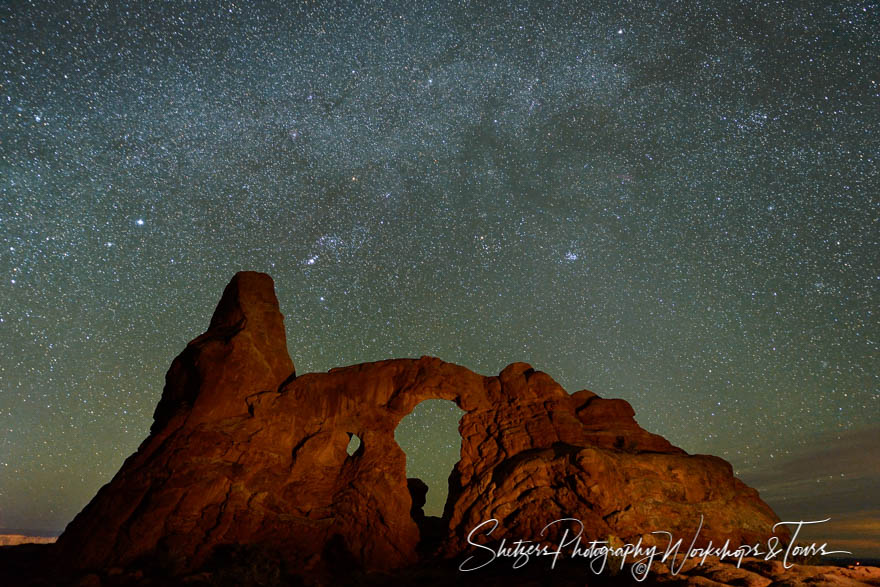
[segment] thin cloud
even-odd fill
[[[851,551],[854,556],[880,557],[880,500],[877,489],[880,485],[880,427],[869,427],[816,439],[812,446],[772,466],[745,471],[740,476],[743,481],[756,488],[764,499],[784,521],[809,521],[831,519],[825,523],[804,527],[797,537],[800,542],[828,542],[830,549]]]

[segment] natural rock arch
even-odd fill
[[[451,557],[467,550],[466,533],[488,518],[503,521],[492,539],[536,537],[547,522],[568,516],[580,518],[593,539],[612,535],[634,542],[657,528],[690,537],[703,515],[701,540],[747,544],[767,537],[778,518],[753,490],[734,478],[729,463],[714,457],[688,454],[638,426],[626,401],[603,399],[586,390],[570,395],[549,376],[523,363],[512,363],[497,376],[486,377],[436,358],[394,359],[296,376],[287,351],[283,322],[269,275],[239,272],[225,290],[206,333],[192,341],[171,365],[149,437],[68,527],[56,545],[63,560],[80,569],[136,566],[162,552],[173,573],[197,570],[223,544],[252,544],[275,552],[292,569],[304,574],[322,572],[341,559],[367,571],[397,568],[416,562],[419,531],[410,513],[412,503],[405,473],[405,455],[394,439],[396,424],[424,399],[450,399],[466,412],[461,418],[462,456],[451,477],[442,553]],[[363,441],[353,457],[346,453],[351,433]]]

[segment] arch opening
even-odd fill
[[[395,428],[395,440],[406,455],[406,474],[411,495],[413,499],[412,517],[420,527],[423,544],[443,531],[442,517],[448,496],[448,483],[451,472],[460,459],[462,440],[458,429],[460,420],[466,412],[449,400],[434,399],[421,401]]]
[[[350,457],[355,455],[355,454],[361,446],[361,440],[358,435],[353,433],[349,433],[350,440],[347,446],[346,451]]]

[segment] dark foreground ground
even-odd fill
[[[800,564],[787,569],[778,560],[745,559],[739,569],[735,564],[714,560],[692,561],[674,569],[656,561],[642,581],[635,580],[632,566],[619,567],[608,565],[600,573],[586,561],[561,560],[552,570],[548,561],[533,560],[521,568],[513,569],[510,562],[492,564],[469,573],[457,569],[461,561],[439,561],[387,574],[366,574],[337,569],[335,575],[302,576],[276,559],[246,547],[235,548],[221,554],[198,573],[174,577],[158,563],[136,569],[110,569],[92,573],[68,574],[53,558],[53,545],[28,544],[0,548],[0,587],[36,586],[56,586],[99,587],[131,586],[148,587],[183,585],[197,587],[217,585],[243,587],[257,586],[340,585],[375,587],[382,585],[429,587],[460,585],[486,587],[573,585],[596,587],[650,585],[743,585],[753,587],[788,585],[880,586],[880,569],[876,565],[879,561],[823,561],[819,564]]]

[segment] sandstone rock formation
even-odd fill
[[[56,541],[56,537],[36,536],[13,533],[8,534],[0,534],[0,546],[9,546],[25,544],[51,544]]]
[[[394,429],[424,399],[450,399],[466,412],[460,421],[461,459],[452,472],[438,552],[452,558],[468,551],[467,534],[480,523],[494,517],[500,525],[488,539],[538,539],[544,525],[569,516],[583,521],[585,538],[653,541],[652,530],[665,530],[689,538],[704,517],[700,541],[747,543],[767,539],[777,518],[755,491],[734,478],[730,464],[712,456],[690,455],[637,425],[628,402],[601,398],[586,390],[570,395],[548,375],[518,362],[489,378],[435,358],[389,360],[296,376],[287,352],[283,321],[269,275],[239,272],[227,287],[205,334],[193,340],[171,365],[149,437],[67,528],[56,544],[61,559],[81,570],[135,567],[160,562],[169,573],[189,573],[202,567],[226,544],[248,544],[275,551],[291,572],[304,574],[325,572],[340,563],[367,570],[386,570],[407,566],[418,561],[420,507],[412,508],[411,488],[417,496],[419,484],[406,481],[404,451],[395,443]],[[345,450],[353,433],[363,441],[352,456]]]

